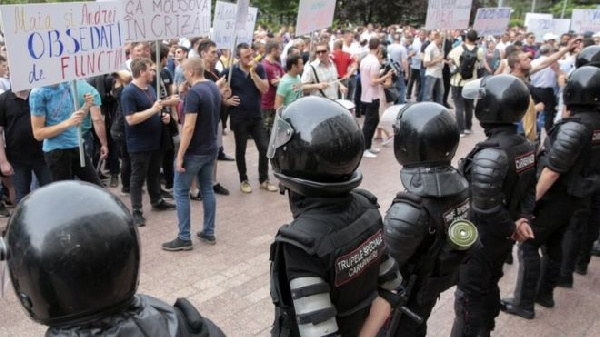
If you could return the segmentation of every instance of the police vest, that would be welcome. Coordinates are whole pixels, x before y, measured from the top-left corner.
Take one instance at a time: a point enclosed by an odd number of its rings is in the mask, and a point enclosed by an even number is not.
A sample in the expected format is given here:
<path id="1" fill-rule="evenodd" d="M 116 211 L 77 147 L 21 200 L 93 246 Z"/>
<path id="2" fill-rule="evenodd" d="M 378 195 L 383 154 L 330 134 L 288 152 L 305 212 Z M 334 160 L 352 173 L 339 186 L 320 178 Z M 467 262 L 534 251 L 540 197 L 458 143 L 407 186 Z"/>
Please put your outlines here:
<path id="1" fill-rule="evenodd" d="M 517 134 L 511 134 L 502 133 L 494 135 L 487 140 L 483 142 L 478 143 L 475 147 L 461 163 L 460 168 L 461 174 L 471 182 L 470 171 L 473 158 L 480 151 L 485 148 L 495 148 L 504 151 L 508 158 L 509 164 L 507 175 L 502 185 L 503 203 L 508 210 L 512 220 L 516 220 L 521 217 L 520 210 L 520 204 L 522 199 L 528 192 L 528 190 L 536 179 L 536 157 L 535 150 L 525 138 Z"/>
<path id="2" fill-rule="evenodd" d="M 460 265 L 465 261 L 468 251 L 461 251 L 454 249 L 448 241 L 447 233 L 449 227 L 455 220 L 468 219 L 470 208 L 470 201 L 468 195 L 468 188 L 458 194 L 439 198 L 425 198 L 409 192 L 399 192 L 392 202 L 392 206 L 397 203 L 406 203 L 416 208 L 421 209 L 422 213 L 428 215 L 420 217 L 429 220 L 427 224 L 429 234 L 424 238 L 414 254 L 401 268 L 401 273 L 405 281 L 415 278 L 414 289 L 408 289 L 411 298 L 415 298 L 420 305 L 426 305 L 436 300 L 440 293 L 457 284 L 458 274 Z M 409 224 L 413 225 L 423 225 L 421 224 Z"/>
<path id="3" fill-rule="evenodd" d="M 560 125 L 570 122 L 576 122 L 585 125 L 591 132 L 589 140 L 582 148 L 579 156 L 568 173 L 561 175 L 556 183 L 562 188 L 566 189 L 567 193 L 579 198 L 584 198 L 592 195 L 600 190 L 600 112 L 595 111 L 577 113 L 573 117 L 564 119 L 552 128 L 549 135 L 546 140 L 546 150 L 550 149 L 557 137 L 559 131 Z M 544 151 L 541 156 L 545 157 L 548 152 Z"/>
<path id="4" fill-rule="evenodd" d="M 383 238 L 381 217 L 375 197 L 367 191 L 356 189 L 351 192 L 353 198 L 346 213 L 341 214 L 323 213 L 317 208 L 308 209 L 300 214 L 291 224 L 281 227 L 271 247 L 271 296 L 276 309 L 275 322 L 271 332 L 272 336 L 299 336 L 289 285 L 290 280 L 286 274 L 286 266 L 283 254 L 283 244 L 289 244 L 302 249 L 309 255 L 317 256 L 322 262 L 321 266 L 329 266 L 324 274 L 329 275 L 329 279 L 331 300 L 337 311 L 338 334 L 342 336 L 357 336 L 366 317 L 372 301 L 377 295 L 379 268 L 385 249 Z"/>

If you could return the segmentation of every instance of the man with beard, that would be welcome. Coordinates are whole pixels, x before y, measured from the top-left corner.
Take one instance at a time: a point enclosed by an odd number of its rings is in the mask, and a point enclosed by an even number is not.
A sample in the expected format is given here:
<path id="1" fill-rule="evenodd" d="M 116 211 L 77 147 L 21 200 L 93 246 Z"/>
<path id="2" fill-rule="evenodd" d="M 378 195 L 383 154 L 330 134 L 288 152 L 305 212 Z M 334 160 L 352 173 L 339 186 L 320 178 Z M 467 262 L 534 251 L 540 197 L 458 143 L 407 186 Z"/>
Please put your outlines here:
<path id="1" fill-rule="evenodd" d="M 271 129 L 275 112 L 274 105 L 277 88 L 281 79 L 285 74 L 285 72 L 281 65 L 280 55 L 281 51 L 278 41 L 274 39 L 271 39 L 267 41 L 265 49 L 266 55 L 262 60 L 261 63 L 265 70 L 266 76 L 269 83 L 269 89 L 261 98 L 261 112 L 267 134 L 269 134 Z"/>

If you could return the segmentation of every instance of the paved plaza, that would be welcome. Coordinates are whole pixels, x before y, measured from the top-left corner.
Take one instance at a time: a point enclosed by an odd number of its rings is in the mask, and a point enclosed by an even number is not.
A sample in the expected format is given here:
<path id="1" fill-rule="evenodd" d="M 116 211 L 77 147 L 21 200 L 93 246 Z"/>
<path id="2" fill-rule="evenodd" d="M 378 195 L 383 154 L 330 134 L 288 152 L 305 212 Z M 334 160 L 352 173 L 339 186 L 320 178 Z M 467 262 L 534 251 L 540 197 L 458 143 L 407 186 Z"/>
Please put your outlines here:
<path id="1" fill-rule="evenodd" d="M 253 190 L 249 196 L 240 192 L 235 162 L 219 162 L 219 181 L 232 191 L 230 197 L 217 196 L 217 213 L 216 232 L 218 243 L 214 247 L 204 244 L 194 237 L 194 250 L 187 252 L 169 252 L 161 250 L 160 244 L 175 238 L 177 231 L 177 220 L 175 211 L 151 212 L 147 195 L 143 195 L 147 226 L 140 229 L 142 248 L 142 260 L 139 292 L 158 297 L 171 304 L 179 297 L 187 297 L 206 316 L 212 319 L 230 337 L 268 336 L 273 316 L 273 308 L 269 295 L 269 246 L 278 228 L 291 219 L 286 196 L 261 190 L 258 185 L 257 150 L 250 140 L 247 153 L 248 171 Z M 519 336 L 570 337 L 600 336 L 600 258 L 593 258 L 589 274 L 584 277 L 575 274 L 575 287 L 571 289 L 558 288 L 555 293 L 556 307 L 552 309 L 536 307 L 536 320 L 524 320 L 501 313 L 492 336 L 512 337 Z M 362 185 L 379 197 L 382 215 L 387 210 L 396 192 L 400 190 L 399 168 L 391 148 L 383 148 L 377 159 L 363 159 L 360 168 L 364 176 Z M 0 336 L 43 336 L 45 328 L 29 320 L 17 302 L 10 285 L 0 301 Z M 453 306 L 453 288 L 442 294 L 429 321 L 429 336 L 448 336 L 454 315 Z M 507 296 L 513 292 L 518 264 L 505 267 L 505 275 L 501 283 L 502 296 Z M 457 157 L 465 156 L 476 142 L 483 139 L 482 129 L 476 129 L 474 134 L 462 139 Z M 192 229 L 194 233 L 201 228 L 202 214 L 201 202 L 192 201 Z M 227 154 L 234 155 L 233 135 L 229 133 L 224 139 Z M 129 206 L 129 198 L 121 199 Z"/>

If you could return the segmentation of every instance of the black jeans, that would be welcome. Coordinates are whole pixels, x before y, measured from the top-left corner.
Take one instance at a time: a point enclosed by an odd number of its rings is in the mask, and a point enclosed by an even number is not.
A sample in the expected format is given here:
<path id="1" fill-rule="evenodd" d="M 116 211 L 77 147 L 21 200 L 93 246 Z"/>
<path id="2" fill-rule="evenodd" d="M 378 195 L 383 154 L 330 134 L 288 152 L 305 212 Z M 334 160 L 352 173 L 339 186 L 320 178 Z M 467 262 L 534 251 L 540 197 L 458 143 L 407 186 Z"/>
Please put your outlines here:
<path id="1" fill-rule="evenodd" d="M 268 142 L 262 118 L 246 119 L 233 119 L 229 122 L 234 133 L 235 143 L 235 158 L 240 179 L 240 182 L 248 180 L 245 156 L 246 152 L 248 137 L 250 136 L 253 138 L 259 153 L 259 180 L 261 183 L 268 179 L 268 160 L 266 156 Z"/>
<path id="2" fill-rule="evenodd" d="M 407 99 L 411 99 L 413 87 L 416 83 L 416 89 L 417 97 L 420 90 L 421 85 L 420 74 L 420 69 L 415 69 L 411 68 L 410 70 L 409 79 L 406 96 Z"/>
<path id="3" fill-rule="evenodd" d="M 132 210 L 141 212 L 142 208 L 142 189 L 144 181 L 146 181 L 151 203 L 152 205 L 156 205 L 161 201 L 160 188 L 160 171 L 161 161 L 160 150 L 155 151 L 139 152 L 129 154 L 131 162 L 130 195 Z"/>
<path id="4" fill-rule="evenodd" d="M 447 63 L 444 67 L 442 72 L 443 76 L 443 88 L 444 92 L 442 101 L 444 105 L 448 103 L 448 98 L 451 91 L 451 87 L 450 82 L 451 78 L 449 65 L 448 67 Z"/>
<path id="5" fill-rule="evenodd" d="M 472 126 L 472 122 L 474 101 L 471 99 L 466 99 L 462 97 L 462 91 L 463 87 L 453 86 L 451 87 L 452 93 L 452 97 L 454 101 L 456 118 L 461 134 L 465 130 L 471 130 Z"/>
<path id="6" fill-rule="evenodd" d="M 365 120 L 363 126 L 363 133 L 365 141 L 365 149 L 370 149 L 372 144 L 372 139 L 380 120 L 379 114 L 380 100 L 376 99 L 369 103 L 362 102 L 363 112 L 365 115 Z"/>
<path id="7" fill-rule="evenodd" d="M 69 149 L 57 149 L 44 153 L 45 160 L 50 171 L 53 181 L 70 180 L 76 177 L 83 181 L 85 181 L 99 186 L 103 186 L 88 156 L 84 154 L 85 164 L 84 168 L 80 166 L 80 155 L 79 148 L 71 148 Z"/>
<path id="8" fill-rule="evenodd" d="M 119 152 L 119 156 L 121 160 L 121 165 L 120 170 L 122 187 L 125 189 L 130 189 L 131 169 L 131 164 L 129 154 L 127 149 L 126 140 L 119 140 L 117 141 Z"/>
<path id="9" fill-rule="evenodd" d="M 534 212 L 535 217 L 531 225 L 535 238 L 523 242 L 519 247 L 519 272 L 514 296 L 516 303 L 522 307 L 530 310 L 534 309 L 534 302 L 537 295 L 551 295 L 558 280 L 562 259 L 562 241 L 564 233 L 574 212 L 586 201 L 569 195 L 565 191 L 551 188 L 537 203 Z M 541 247 L 543 256 L 540 259 L 539 251 Z"/>
<path id="10" fill-rule="evenodd" d="M 503 274 L 502 268 L 506 258 L 511 252 L 513 242 L 509 239 L 498 237 L 479 227 L 482 246 L 470 253 L 470 259 L 460 267 L 460 275 L 455 297 L 455 321 L 452 331 L 451 337 L 476 337 L 480 331 L 490 331 L 494 329 L 494 322 L 500 311 L 500 291 L 498 283 Z M 488 223 L 484 225 L 494 225 Z"/>

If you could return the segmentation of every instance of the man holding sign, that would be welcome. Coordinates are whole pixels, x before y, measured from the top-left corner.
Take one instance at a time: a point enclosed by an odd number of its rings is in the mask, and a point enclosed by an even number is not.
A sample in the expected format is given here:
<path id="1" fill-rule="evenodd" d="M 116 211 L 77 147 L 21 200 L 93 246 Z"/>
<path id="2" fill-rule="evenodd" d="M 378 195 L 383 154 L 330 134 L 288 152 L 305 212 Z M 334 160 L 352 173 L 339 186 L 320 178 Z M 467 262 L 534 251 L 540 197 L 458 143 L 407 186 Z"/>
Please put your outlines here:
<path id="1" fill-rule="evenodd" d="M 94 89 L 86 81 L 76 80 L 77 91 L 75 95 L 78 100 L 85 96 L 85 104 L 79 109 L 75 111 L 72 98 L 72 88 L 69 82 L 62 82 L 58 84 L 38 88 L 31 90 L 30 99 L 31 123 L 34 138 L 43 142 L 44 157 L 51 173 L 53 181 L 66 180 L 76 178 L 101 186 L 101 182 L 88 156 L 84 156 L 85 160 L 85 167 L 80 166 L 79 140 L 77 129 L 93 105 L 101 105 L 98 100 L 94 102 L 91 94 Z"/>

